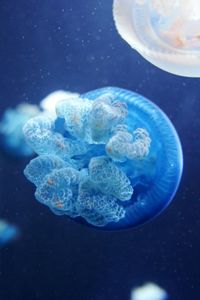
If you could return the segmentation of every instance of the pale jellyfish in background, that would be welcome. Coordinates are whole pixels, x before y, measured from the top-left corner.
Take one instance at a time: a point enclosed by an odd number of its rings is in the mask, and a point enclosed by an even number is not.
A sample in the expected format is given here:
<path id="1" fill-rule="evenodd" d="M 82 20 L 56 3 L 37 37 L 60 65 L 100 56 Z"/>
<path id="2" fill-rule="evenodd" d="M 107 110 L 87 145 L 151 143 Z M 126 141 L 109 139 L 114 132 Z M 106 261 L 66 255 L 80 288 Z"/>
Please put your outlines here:
<path id="1" fill-rule="evenodd" d="M 21 103 L 14 108 L 10 108 L 6 109 L 0 121 L 0 146 L 6 153 L 11 155 L 15 157 L 24 157 L 33 155 L 33 151 L 27 144 L 24 138 L 23 134 L 22 129 L 25 123 L 31 118 L 39 114 L 41 112 L 36 105 L 32 105 L 27 103 Z"/>
<path id="2" fill-rule="evenodd" d="M 9 242 L 10 242 L 18 236 L 19 232 L 18 228 L 15 226 L 10 224 L 3 220 L 0 220 L 0 247 L 3 246 Z"/>
<path id="3" fill-rule="evenodd" d="M 62 90 L 59 90 L 55 91 L 46 96 L 40 103 L 40 106 L 42 110 L 48 114 L 55 115 L 56 115 L 55 108 L 57 103 L 62 100 L 66 100 L 76 98 L 80 96 L 78 95 L 80 94 L 67 91 Z"/>
<path id="4" fill-rule="evenodd" d="M 153 283 L 146 283 L 146 284 L 140 287 L 134 288 L 131 293 L 131 300 L 167 300 L 168 298 L 168 296 L 165 290 L 164 290 L 155 284 Z"/>
<path id="5" fill-rule="evenodd" d="M 200 77 L 200 0 L 114 0 L 113 11 L 114 18 L 117 29 L 122 38 L 129 43 L 131 47 L 138 51 L 143 57 L 156 66 L 168 72 L 178 75 L 190 77 Z"/>

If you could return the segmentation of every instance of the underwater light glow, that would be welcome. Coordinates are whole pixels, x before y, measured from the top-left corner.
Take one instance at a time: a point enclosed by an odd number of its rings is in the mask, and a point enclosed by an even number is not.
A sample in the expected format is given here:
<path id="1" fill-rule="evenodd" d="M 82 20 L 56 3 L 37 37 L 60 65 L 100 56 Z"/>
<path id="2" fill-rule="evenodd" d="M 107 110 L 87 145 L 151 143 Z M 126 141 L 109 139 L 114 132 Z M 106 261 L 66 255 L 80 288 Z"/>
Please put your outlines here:
<path id="1" fill-rule="evenodd" d="M 165 0 L 114 0 L 113 13 L 116 27 L 119 33 L 125 41 L 151 63 L 160 68 L 171 73 L 184 76 L 193 77 L 200 77 L 200 0 Z"/>
<path id="2" fill-rule="evenodd" d="M 153 283 L 146 283 L 145 285 L 133 289 L 131 295 L 131 300 L 167 300 L 168 298 L 168 296 L 165 290 L 164 290 L 155 284 Z"/>
<path id="3" fill-rule="evenodd" d="M 8 224 L 6 221 L 2 220 L 0 220 L 0 247 L 6 244 L 14 239 L 18 234 L 19 233 L 17 227 L 13 225 Z"/>
<path id="4" fill-rule="evenodd" d="M 23 131 L 28 144 L 38 155 L 26 167 L 24 173 L 28 180 L 36 185 L 35 197 L 40 202 L 46 205 L 55 213 L 59 215 L 66 215 L 80 222 L 85 223 L 108 230 L 132 227 L 145 222 L 159 214 L 169 203 L 177 190 L 182 172 L 183 163 L 181 146 L 175 130 L 168 118 L 158 107 L 144 97 L 133 92 L 117 88 L 108 87 L 92 91 L 82 95 L 78 98 L 69 98 L 56 104 L 56 117 L 41 115 L 30 119 L 25 125 Z"/>

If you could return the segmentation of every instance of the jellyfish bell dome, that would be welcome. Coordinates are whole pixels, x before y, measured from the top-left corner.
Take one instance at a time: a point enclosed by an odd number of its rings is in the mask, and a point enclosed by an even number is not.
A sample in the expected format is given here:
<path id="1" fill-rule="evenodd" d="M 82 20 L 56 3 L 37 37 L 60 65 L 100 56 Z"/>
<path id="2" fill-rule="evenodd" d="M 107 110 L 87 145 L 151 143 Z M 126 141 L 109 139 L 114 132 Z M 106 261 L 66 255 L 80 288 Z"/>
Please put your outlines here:
<path id="1" fill-rule="evenodd" d="M 190 77 L 200 77 L 200 0 L 141 0 L 114 0 L 113 9 L 113 14 L 117 30 L 124 40 L 150 62 L 161 69 L 173 74 Z"/>

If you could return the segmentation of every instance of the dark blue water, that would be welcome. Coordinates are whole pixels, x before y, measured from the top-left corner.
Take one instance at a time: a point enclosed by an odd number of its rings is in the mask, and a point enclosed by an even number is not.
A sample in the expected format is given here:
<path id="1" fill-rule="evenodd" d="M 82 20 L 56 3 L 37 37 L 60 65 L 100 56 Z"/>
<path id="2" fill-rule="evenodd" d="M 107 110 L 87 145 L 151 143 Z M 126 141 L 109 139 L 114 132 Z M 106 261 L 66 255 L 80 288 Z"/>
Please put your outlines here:
<path id="1" fill-rule="evenodd" d="M 9 106 L 14 106 L 21 102 L 38 103 L 44 96 L 57 89 L 64 89 L 81 93 L 104 86 L 110 85 L 130 89 L 142 94 L 160 106 L 170 118 L 178 131 L 182 142 L 184 155 L 184 171 L 181 185 L 173 202 L 163 214 L 150 223 L 136 229 L 123 232 L 101 232 L 82 226 L 64 217 L 55 216 L 46 208 L 34 200 L 34 189 L 25 179 L 22 172 L 28 160 L 14 160 L 7 156 L 0 155 L 0 216 L 18 225 L 21 229 L 21 236 L 17 242 L 8 245 L 0 250 L 0 300 L 46 299 L 51 300 L 57 299 L 86 300 L 129 299 L 130 289 L 135 286 L 147 281 L 153 281 L 165 288 L 173 300 L 199 299 L 200 290 L 200 237 L 199 233 L 200 229 L 200 191 L 199 187 L 200 167 L 200 144 L 199 140 L 200 124 L 199 114 L 200 108 L 200 80 L 177 77 L 159 70 L 144 60 L 121 39 L 115 30 L 112 17 L 112 0 L 89 0 L 85 1 L 71 0 L 45 0 L 41 1 L 31 0 L 27 1 L 1 0 L 0 17 L 0 107 L 1 114 Z"/>

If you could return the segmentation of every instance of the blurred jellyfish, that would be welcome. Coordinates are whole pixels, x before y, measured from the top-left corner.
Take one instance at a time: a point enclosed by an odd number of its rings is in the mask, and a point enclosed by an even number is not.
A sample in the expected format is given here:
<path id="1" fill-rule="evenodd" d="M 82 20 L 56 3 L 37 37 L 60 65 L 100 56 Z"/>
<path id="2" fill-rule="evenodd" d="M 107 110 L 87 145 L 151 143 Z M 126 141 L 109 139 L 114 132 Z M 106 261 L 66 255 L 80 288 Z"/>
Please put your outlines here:
<path id="1" fill-rule="evenodd" d="M 0 122 L 0 143 L 5 152 L 17 157 L 25 156 L 29 156 L 33 154 L 32 150 L 27 144 L 22 133 L 22 129 L 25 123 L 32 117 L 38 114 L 39 110 L 37 106 L 26 103 L 23 103 L 18 105 L 15 109 L 9 108 L 5 111 Z"/>
<path id="2" fill-rule="evenodd" d="M 25 125 L 23 129 L 27 143 L 38 156 L 32 160 L 25 168 L 24 173 L 28 180 L 36 186 L 35 198 L 41 203 L 49 207 L 51 211 L 58 215 L 66 215 L 79 221 L 96 227 L 100 227 L 106 230 L 121 229 L 132 227 L 145 222 L 159 214 L 171 201 L 178 187 L 182 172 L 182 152 L 180 143 L 174 127 L 164 113 L 151 102 L 138 94 L 121 89 L 108 87 L 92 91 L 79 97 L 65 99 L 56 104 L 56 117 L 44 114 L 30 119 Z"/>
<path id="3" fill-rule="evenodd" d="M 56 91 L 55 91 L 46 96 L 40 103 L 40 106 L 43 111 L 51 114 L 55 115 L 55 108 L 57 103 L 62 100 L 66 100 L 70 98 L 71 99 L 78 97 L 79 97 L 79 95 L 78 93 L 74 93 L 67 91 L 62 90 L 58 90 Z"/>
<path id="4" fill-rule="evenodd" d="M 153 283 L 146 283 L 146 284 L 140 287 L 134 288 L 131 293 L 131 300 L 167 300 L 168 298 L 168 296 L 165 290 L 164 290 L 155 284 Z"/>
<path id="5" fill-rule="evenodd" d="M 120 35 L 126 41 L 145 58 L 154 65 L 164 70 L 174 74 L 191 77 L 200 77 L 200 0 L 141 0 L 114 0 L 113 11 L 115 24 Z"/>
<path id="6" fill-rule="evenodd" d="M 1 220 L 0 221 L 0 247 L 10 242 L 17 237 L 19 232 L 17 227 L 13 225 L 11 225 L 5 221 Z"/>

